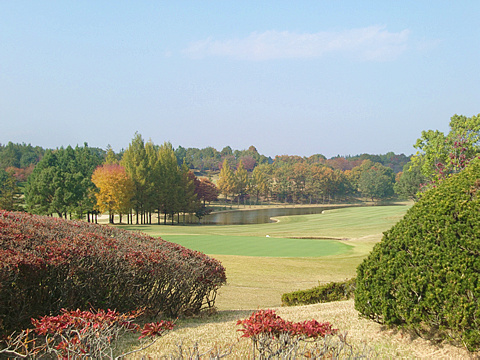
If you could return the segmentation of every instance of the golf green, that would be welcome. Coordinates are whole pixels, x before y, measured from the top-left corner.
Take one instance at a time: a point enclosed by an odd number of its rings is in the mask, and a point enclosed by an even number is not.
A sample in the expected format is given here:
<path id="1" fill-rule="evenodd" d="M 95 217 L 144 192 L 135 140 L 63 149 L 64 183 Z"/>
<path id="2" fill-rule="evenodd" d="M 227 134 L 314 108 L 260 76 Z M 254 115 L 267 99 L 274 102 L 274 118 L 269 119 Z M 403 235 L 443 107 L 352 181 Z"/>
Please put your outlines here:
<path id="1" fill-rule="evenodd" d="M 181 245 L 185 247 L 211 255 L 232 255 L 247 256 L 270 257 L 318 257 L 343 254 L 350 251 L 352 247 L 337 240 L 313 239 L 295 239 L 266 237 L 244 236 L 216 235 L 165 235 L 161 237 L 167 241 L 173 242 Z"/>

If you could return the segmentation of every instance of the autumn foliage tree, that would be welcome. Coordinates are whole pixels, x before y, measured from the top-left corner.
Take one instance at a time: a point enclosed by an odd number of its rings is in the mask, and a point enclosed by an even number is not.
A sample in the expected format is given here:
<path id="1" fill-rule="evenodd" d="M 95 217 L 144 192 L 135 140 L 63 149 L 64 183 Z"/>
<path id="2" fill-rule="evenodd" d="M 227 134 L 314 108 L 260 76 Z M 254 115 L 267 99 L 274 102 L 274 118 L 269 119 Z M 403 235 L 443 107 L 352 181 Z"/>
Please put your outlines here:
<path id="1" fill-rule="evenodd" d="M 245 200 L 245 196 L 249 185 L 249 179 L 247 171 L 244 166 L 242 161 L 241 159 L 234 174 L 235 184 L 235 192 L 238 196 L 238 200 L 240 203 L 240 199 L 241 199 Z"/>
<path id="2" fill-rule="evenodd" d="M 121 215 L 128 213 L 131 206 L 131 202 L 134 186 L 133 182 L 127 173 L 124 167 L 118 164 L 104 164 L 104 165 L 97 167 L 92 176 L 92 181 L 98 190 L 95 194 L 97 200 L 96 205 L 100 212 L 109 212 L 109 222 L 113 224 L 114 222 L 114 215 L 119 213 L 121 223 Z"/>
<path id="3" fill-rule="evenodd" d="M 219 191 L 215 184 L 207 178 L 203 177 L 198 179 L 195 185 L 196 185 L 195 192 L 200 200 L 203 202 L 203 206 L 205 206 L 207 201 L 209 203 L 218 199 Z"/>
<path id="4" fill-rule="evenodd" d="M 233 195 L 235 193 L 236 187 L 235 175 L 230 166 L 227 159 L 225 159 L 221 168 L 218 181 L 217 180 L 217 185 L 221 193 L 225 195 L 227 199 L 229 195 Z"/>

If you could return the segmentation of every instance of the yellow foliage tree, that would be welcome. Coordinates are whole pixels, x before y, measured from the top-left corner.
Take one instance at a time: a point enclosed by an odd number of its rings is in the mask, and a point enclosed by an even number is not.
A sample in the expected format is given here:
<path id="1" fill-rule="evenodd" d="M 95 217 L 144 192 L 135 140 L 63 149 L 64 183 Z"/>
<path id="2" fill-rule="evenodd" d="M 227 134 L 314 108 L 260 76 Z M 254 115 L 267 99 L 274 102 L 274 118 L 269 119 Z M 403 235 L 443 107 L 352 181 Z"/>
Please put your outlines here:
<path id="1" fill-rule="evenodd" d="M 131 200 L 133 195 L 134 187 L 133 181 L 131 179 L 128 175 L 124 167 L 118 164 L 104 164 L 104 165 L 97 167 L 92 176 L 92 181 L 99 191 L 95 194 L 97 202 L 96 206 L 100 212 L 109 212 L 109 222 L 113 224 L 114 222 L 114 215 L 119 213 L 121 223 L 121 215 L 129 212 L 131 208 Z"/>

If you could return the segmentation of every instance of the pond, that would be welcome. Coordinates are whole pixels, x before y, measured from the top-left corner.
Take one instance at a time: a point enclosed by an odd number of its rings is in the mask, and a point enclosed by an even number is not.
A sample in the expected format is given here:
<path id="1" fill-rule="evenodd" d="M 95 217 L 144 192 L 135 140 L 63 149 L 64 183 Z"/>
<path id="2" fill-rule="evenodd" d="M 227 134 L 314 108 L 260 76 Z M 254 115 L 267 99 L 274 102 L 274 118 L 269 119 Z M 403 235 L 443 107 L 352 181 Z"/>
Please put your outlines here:
<path id="1" fill-rule="evenodd" d="M 316 206 L 314 207 L 288 207 L 268 208 L 247 210 L 236 210 L 217 212 L 209 215 L 202 219 L 201 223 L 209 225 L 232 225 L 257 224 L 275 222 L 272 217 L 282 216 L 314 214 L 322 213 L 325 209 L 332 209 L 332 207 L 322 207 Z"/>

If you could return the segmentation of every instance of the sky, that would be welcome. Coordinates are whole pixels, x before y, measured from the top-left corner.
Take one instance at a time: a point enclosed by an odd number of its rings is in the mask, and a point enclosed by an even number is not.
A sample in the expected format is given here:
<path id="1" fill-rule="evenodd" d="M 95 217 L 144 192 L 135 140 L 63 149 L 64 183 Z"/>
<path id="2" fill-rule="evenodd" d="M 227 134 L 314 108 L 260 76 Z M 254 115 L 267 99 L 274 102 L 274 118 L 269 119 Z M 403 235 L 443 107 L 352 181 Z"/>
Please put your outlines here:
<path id="1" fill-rule="evenodd" d="M 450 118 L 455 114 L 470 116 L 480 114 L 480 54 L 479 1 L 409 1 L 340 1 L 281 1 L 207 1 L 87 1 L 14 1 L 0 0 L 0 143 L 25 143 L 50 148 L 87 143 L 104 149 L 109 145 L 116 151 L 127 148 L 136 133 L 158 145 L 168 141 L 174 146 L 201 148 L 211 146 L 220 151 L 226 146 L 243 151 L 253 144 L 260 153 L 269 156 L 322 154 L 328 157 L 339 155 L 402 153 L 409 155 L 417 152 L 413 146 L 422 131 L 432 129 L 447 132 Z"/>

